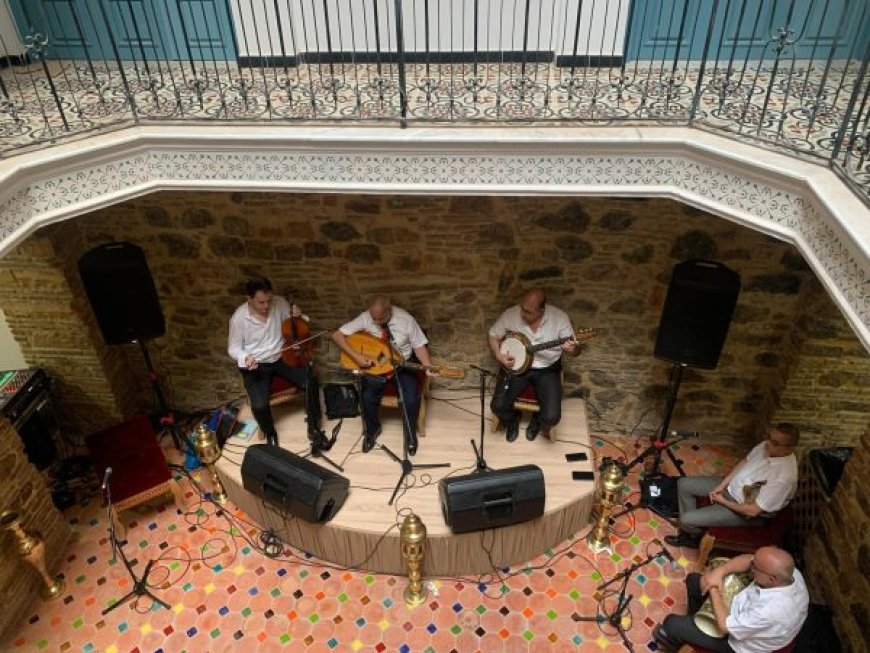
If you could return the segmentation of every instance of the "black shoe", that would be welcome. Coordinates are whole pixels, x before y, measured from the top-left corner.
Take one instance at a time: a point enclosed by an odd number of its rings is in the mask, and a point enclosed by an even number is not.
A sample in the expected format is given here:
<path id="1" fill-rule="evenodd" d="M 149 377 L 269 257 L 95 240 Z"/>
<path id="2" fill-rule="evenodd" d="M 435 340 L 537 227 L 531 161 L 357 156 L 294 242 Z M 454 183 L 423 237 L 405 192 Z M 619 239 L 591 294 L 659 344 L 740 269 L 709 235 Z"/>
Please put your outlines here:
<path id="1" fill-rule="evenodd" d="M 409 456 L 413 456 L 416 454 L 418 447 L 418 440 L 416 434 L 408 437 L 408 452 Z"/>
<path id="2" fill-rule="evenodd" d="M 517 438 L 519 434 L 519 419 L 515 418 L 506 424 L 506 442 L 514 442 Z"/>
<path id="3" fill-rule="evenodd" d="M 378 427 L 372 435 L 366 433 L 363 440 L 362 449 L 363 453 L 367 453 L 375 446 L 377 439 L 382 432 L 382 428 Z"/>
<path id="4" fill-rule="evenodd" d="M 538 413 L 533 413 L 527 426 L 525 434 L 527 441 L 534 441 L 537 437 L 540 431 L 541 426 L 538 417 Z"/>
<path id="5" fill-rule="evenodd" d="M 655 626 L 652 632 L 652 636 L 658 645 L 658 650 L 668 653 L 678 650 L 679 646 L 671 640 L 668 637 L 661 624 Z"/>
<path id="6" fill-rule="evenodd" d="M 266 434 L 266 444 L 272 446 L 279 446 L 278 435 L 276 434 Z"/>
<path id="7" fill-rule="evenodd" d="M 675 535 L 669 535 L 665 537 L 665 542 L 670 545 L 677 547 L 698 548 L 700 543 L 700 537 L 691 535 L 682 531 Z"/>

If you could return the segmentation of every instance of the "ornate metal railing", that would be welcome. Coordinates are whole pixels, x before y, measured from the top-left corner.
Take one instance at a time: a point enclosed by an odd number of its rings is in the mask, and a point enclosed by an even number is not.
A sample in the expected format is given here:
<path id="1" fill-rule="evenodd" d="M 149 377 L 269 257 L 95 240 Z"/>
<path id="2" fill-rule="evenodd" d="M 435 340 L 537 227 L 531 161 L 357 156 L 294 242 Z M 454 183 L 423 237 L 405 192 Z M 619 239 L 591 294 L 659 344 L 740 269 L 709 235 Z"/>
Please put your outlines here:
<path id="1" fill-rule="evenodd" d="M 15 27 L 5 29 L 0 10 L 0 54 L 7 65 L 0 72 L 0 154 L 9 155 L 24 147 L 112 126 L 168 120 L 267 121 L 373 120 L 409 122 L 570 122 L 588 125 L 622 122 L 687 124 L 814 158 L 837 169 L 865 198 L 870 197 L 870 72 L 870 3 L 843 0 L 205 0 L 10 0 Z"/>

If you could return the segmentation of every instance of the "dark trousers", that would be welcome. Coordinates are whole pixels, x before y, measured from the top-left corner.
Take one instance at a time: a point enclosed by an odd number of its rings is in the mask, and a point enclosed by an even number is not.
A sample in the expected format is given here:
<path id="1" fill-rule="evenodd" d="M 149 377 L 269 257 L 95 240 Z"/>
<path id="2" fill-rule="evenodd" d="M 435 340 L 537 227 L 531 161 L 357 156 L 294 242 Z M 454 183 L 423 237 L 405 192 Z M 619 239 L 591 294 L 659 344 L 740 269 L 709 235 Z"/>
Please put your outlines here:
<path id="1" fill-rule="evenodd" d="M 548 428 L 557 425 L 561 418 L 561 400 L 562 396 L 561 375 L 561 360 L 548 367 L 537 369 L 532 368 L 520 375 L 512 375 L 502 372 L 498 378 L 491 403 L 491 411 L 505 424 L 517 418 L 517 412 L 513 406 L 518 397 L 529 384 L 533 387 L 539 403 L 538 419 L 542 427 Z"/>
<path id="2" fill-rule="evenodd" d="M 362 410 L 366 433 L 373 436 L 381 426 L 378 413 L 381 401 L 388 384 L 400 383 L 405 402 L 403 420 L 403 432 L 410 442 L 416 437 L 416 430 L 421 401 L 418 385 L 418 372 L 404 369 L 400 369 L 390 378 L 378 376 L 362 376 Z"/>
<path id="3" fill-rule="evenodd" d="M 706 596 L 701 593 L 700 586 L 701 575 L 697 573 L 691 573 L 686 577 L 687 601 L 688 615 L 668 615 L 662 625 L 666 637 L 676 645 L 690 644 L 699 646 L 718 653 L 733 653 L 733 649 L 728 642 L 728 637 L 715 638 L 706 634 L 695 625 L 693 616 L 703 604 Z"/>
<path id="4" fill-rule="evenodd" d="M 306 414 L 309 438 L 320 429 L 321 414 L 318 384 L 311 365 L 292 367 L 280 359 L 273 363 L 259 363 L 257 368 L 253 370 L 240 369 L 244 385 L 250 400 L 252 412 L 263 434 L 269 439 L 278 440 L 269 401 L 271 382 L 274 377 L 278 376 L 294 384 L 305 392 Z"/>

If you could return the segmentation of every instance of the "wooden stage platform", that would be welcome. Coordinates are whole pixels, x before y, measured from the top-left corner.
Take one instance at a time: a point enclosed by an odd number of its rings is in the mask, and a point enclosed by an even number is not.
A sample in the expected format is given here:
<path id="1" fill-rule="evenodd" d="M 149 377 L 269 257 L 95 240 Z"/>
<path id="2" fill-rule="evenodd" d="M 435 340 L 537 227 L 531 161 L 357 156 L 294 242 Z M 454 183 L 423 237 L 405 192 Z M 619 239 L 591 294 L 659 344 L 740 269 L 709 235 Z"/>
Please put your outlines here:
<path id="1" fill-rule="evenodd" d="M 327 456 L 344 467 L 343 475 L 350 480 L 350 491 L 344 506 L 328 524 L 311 524 L 282 513 L 242 487 L 241 465 L 247 446 L 260 443 L 258 431 L 248 442 L 238 437 L 229 439 L 216 466 L 230 499 L 263 528 L 275 530 L 283 542 L 339 565 L 401 575 L 406 571 L 400 552 L 399 525 L 409 510 L 415 512 L 425 523 L 428 533 L 425 574 L 430 577 L 488 573 L 495 567 L 504 567 L 527 562 L 586 527 L 594 498 L 594 482 L 572 480 L 572 470 L 592 470 L 592 461 L 566 463 L 565 453 L 586 452 L 591 460 L 585 403 L 579 398 L 566 399 L 555 443 L 540 437 L 531 443 L 525 439 L 525 419 L 518 440 L 507 444 L 503 432 L 491 433 L 488 405 L 486 410 L 485 459 L 491 468 L 499 470 L 525 464 L 536 464 L 543 470 L 546 492 L 545 515 L 524 523 L 472 533 L 453 534 L 443 519 L 437 482 L 446 475 L 462 475 L 474 471 L 475 459 L 470 440 L 480 437 L 479 399 L 467 390 L 433 389 L 426 424 L 426 437 L 420 438 L 419 450 L 412 463 L 452 463 L 450 468 L 417 471 L 409 479 L 409 488 L 400 492 L 393 506 L 387 504 L 400 476 L 401 467 L 377 447 L 364 455 L 361 451 L 362 419 L 345 419 L 338 440 Z M 273 408 L 281 446 L 301 456 L 308 452 L 302 402 L 297 400 Z M 378 442 L 400 455 L 402 450 L 399 410 L 381 407 L 383 430 Z M 240 415 L 241 420 L 253 420 L 247 407 Z M 323 421 L 327 434 L 338 421 Z"/>

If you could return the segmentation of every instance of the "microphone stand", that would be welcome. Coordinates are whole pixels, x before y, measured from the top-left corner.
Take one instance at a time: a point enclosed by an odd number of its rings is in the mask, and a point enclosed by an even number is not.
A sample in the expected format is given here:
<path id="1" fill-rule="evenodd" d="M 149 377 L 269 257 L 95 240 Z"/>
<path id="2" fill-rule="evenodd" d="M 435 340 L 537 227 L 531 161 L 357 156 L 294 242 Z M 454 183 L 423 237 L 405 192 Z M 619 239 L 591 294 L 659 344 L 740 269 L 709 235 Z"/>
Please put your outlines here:
<path id="1" fill-rule="evenodd" d="M 486 377 L 495 375 L 488 370 L 471 364 L 470 367 L 478 371 L 480 380 L 479 384 L 480 402 L 480 419 L 479 446 L 473 439 L 469 440 L 474 451 L 476 460 L 476 472 L 480 473 L 488 471 L 493 471 L 487 464 L 484 458 L 485 424 L 485 399 Z"/>
<path id="2" fill-rule="evenodd" d="M 401 372 L 407 370 L 404 366 L 402 361 L 393 359 L 393 349 L 391 345 L 390 350 L 391 364 L 395 372 L 393 379 L 396 387 L 398 402 L 403 423 L 403 455 L 401 459 L 385 445 L 380 445 L 381 449 L 392 459 L 402 467 L 399 479 L 387 505 L 392 505 L 406 478 L 415 470 L 451 467 L 451 463 L 419 464 L 411 463 L 408 450 L 408 438 L 411 426 L 407 412 L 403 388 L 399 376 Z"/>
<path id="3" fill-rule="evenodd" d="M 116 552 L 126 569 L 132 581 L 132 589 L 115 603 L 103 610 L 101 614 L 105 615 L 117 608 L 134 597 L 146 596 L 154 602 L 168 610 L 170 606 L 152 593 L 149 588 L 147 580 L 154 563 L 153 559 L 148 561 L 141 578 L 137 578 L 132 566 L 125 554 L 122 545 L 118 540 L 115 530 L 114 509 L 111 498 L 110 482 L 108 476 L 104 483 L 107 511 L 108 531 L 112 549 L 112 563 L 116 563 Z"/>
<path id="4" fill-rule="evenodd" d="M 316 413 L 321 410 L 319 402 L 319 386 L 313 391 L 318 405 L 314 406 L 311 402 L 311 390 L 316 381 L 313 369 L 313 363 L 309 362 L 306 366 L 305 403 L 307 428 L 311 450 L 303 457 L 321 459 L 334 468 L 343 473 L 345 469 L 322 452 L 330 450 L 336 441 L 340 427 L 334 428 L 329 439 L 325 438 L 325 432 L 320 428 L 322 419 L 316 419 Z"/>
<path id="5" fill-rule="evenodd" d="M 618 573 L 611 579 L 599 585 L 596 589 L 600 591 L 606 588 L 613 583 L 619 581 L 620 583 L 620 588 L 618 592 L 616 609 L 609 615 L 604 620 L 616 629 L 621 637 L 627 650 L 634 651 L 633 647 L 626 634 L 626 630 L 622 623 L 623 619 L 623 614 L 628 608 L 633 595 L 626 595 L 627 585 L 633 573 L 657 558 L 666 555 L 664 550 L 654 555 L 649 555 L 644 559 L 638 562 L 634 563 L 626 569 Z"/>

